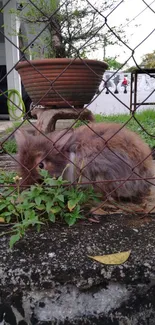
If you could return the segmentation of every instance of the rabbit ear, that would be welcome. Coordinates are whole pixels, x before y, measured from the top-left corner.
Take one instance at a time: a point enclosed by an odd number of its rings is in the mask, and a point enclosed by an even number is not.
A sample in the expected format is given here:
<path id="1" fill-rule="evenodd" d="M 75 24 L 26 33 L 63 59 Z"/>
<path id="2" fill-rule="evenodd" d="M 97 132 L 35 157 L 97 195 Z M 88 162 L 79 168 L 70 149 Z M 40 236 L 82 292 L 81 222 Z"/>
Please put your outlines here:
<path id="1" fill-rule="evenodd" d="M 67 130 L 63 130 L 58 132 L 53 132 L 52 137 L 53 138 L 51 138 L 53 142 L 56 142 L 55 147 L 59 149 L 60 150 L 62 150 L 67 143 L 69 141 L 73 134 L 73 130 L 69 130 L 67 133 Z"/>
<path id="2" fill-rule="evenodd" d="M 21 147 L 22 147 L 26 144 L 28 136 L 22 129 L 22 131 L 18 129 L 19 130 L 16 130 L 14 135 L 17 143 L 18 148 Z"/>

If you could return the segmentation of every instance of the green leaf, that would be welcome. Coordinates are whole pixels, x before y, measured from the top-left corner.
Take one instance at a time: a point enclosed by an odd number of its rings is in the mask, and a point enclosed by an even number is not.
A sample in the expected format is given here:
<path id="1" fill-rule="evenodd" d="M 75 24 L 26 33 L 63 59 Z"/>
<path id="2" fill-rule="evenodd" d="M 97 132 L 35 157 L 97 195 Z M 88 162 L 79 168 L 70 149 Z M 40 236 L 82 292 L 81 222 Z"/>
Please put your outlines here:
<path id="1" fill-rule="evenodd" d="M 35 208 L 40 211 L 45 210 L 45 205 L 44 204 L 41 204 Z"/>
<path id="2" fill-rule="evenodd" d="M 17 241 L 19 241 L 20 237 L 20 233 L 19 232 L 17 233 L 16 234 L 11 236 L 9 246 L 10 244 L 10 248 L 12 248 Z"/>
<path id="3" fill-rule="evenodd" d="M 5 217 L 9 216 L 13 214 L 13 212 L 9 211 L 11 212 L 6 212 L 8 211 L 1 213 L 0 215 L 1 217 Z"/>
<path id="4" fill-rule="evenodd" d="M 28 209 L 30 210 L 24 211 L 24 212 L 25 219 L 29 220 L 27 219 L 33 220 L 31 219 L 35 218 L 36 214 L 35 216 L 35 212 L 36 211 L 32 210 Z"/>
<path id="5" fill-rule="evenodd" d="M 44 180 L 46 185 L 53 186 L 54 186 L 58 185 L 57 180 L 52 178 L 49 178 Z"/>
<path id="6" fill-rule="evenodd" d="M 23 202 L 20 207 L 23 211 L 25 208 L 25 210 L 36 207 L 36 204 L 34 203 L 27 202 Z"/>
<path id="7" fill-rule="evenodd" d="M 70 219 L 69 220 L 68 225 L 71 226 L 75 224 L 76 222 L 76 218 L 72 218 Z"/>
<path id="8" fill-rule="evenodd" d="M 45 224 L 43 222 L 39 221 L 37 217 L 35 217 L 35 218 L 27 220 L 25 220 L 27 219 L 23 220 L 22 225 L 25 229 L 26 228 L 31 225 L 33 226 L 39 224 Z"/>
<path id="9" fill-rule="evenodd" d="M 64 195 L 60 194 L 56 197 L 58 201 L 59 200 L 62 202 L 64 202 Z"/>
<path id="10" fill-rule="evenodd" d="M 69 200 L 67 204 L 68 208 L 70 212 L 75 208 L 77 204 L 77 200 Z"/>
<path id="11" fill-rule="evenodd" d="M 3 210 L 5 207 L 6 209 L 7 203 L 8 202 L 1 204 L 0 205 L 0 210 Z"/>
<path id="12" fill-rule="evenodd" d="M 11 215 L 7 217 L 6 218 L 6 222 L 9 223 L 10 223 L 11 219 Z"/>
<path id="13" fill-rule="evenodd" d="M 11 204 L 7 206 L 7 208 L 10 212 L 14 210 L 14 208 L 12 204 Z"/>
<path id="14" fill-rule="evenodd" d="M 46 209 L 47 213 L 49 213 L 51 209 L 52 205 L 53 207 L 53 202 L 49 201 L 46 203 Z"/>
<path id="15" fill-rule="evenodd" d="M 29 195 L 31 198 L 35 198 L 38 197 L 43 190 L 43 188 L 39 185 L 35 185 L 31 186 L 30 190 Z"/>
<path id="16" fill-rule="evenodd" d="M 51 212 L 49 212 L 48 216 L 50 221 L 54 223 L 55 221 L 55 214 L 54 214 Z"/>
<path id="17" fill-rule="evenodd" d="M 49 175 L 48 171 L 44 169 L 40 170 L 39 169 L 39 173 L 43 178 L 47 178 Z"/>
<path id="18" fill-rule="evenodd" d="M 68 225 L 71 226 L 75 224 L 76 220 L 76 218 L 73 218 L 70 214 L 66 214 L 64 217 L 65 220 Z"/>
<path id="19" fill-rule="evenodd" d="M 60 184 L 64 181 L 63 180 L 62 176 L 59 176 L 57 180 Z"/>
<path id="20" fill-rule="evenodd" d="M 45 194 L 43 194 L 40 196 L 42 201 L 46 201 L 45 202 L 49 201 L 49 194 L 48 196 L 45 192 Z M 50 197 L 50 201 L 53 201 L 51 199 Z M 44 191 L 45 191 L 45 190 L 44 189 Z"/>
<path id="21" fill-rule="evenodd" d="M 37 206 L 40 206 L 41 201 L 41 197 L 39 196 L 35 198 L 35 202 Z"/>
<path id="22" fill-rule="evenodd" d="M 52 207 L 51 210 L 52 213 L 55 214 L 59 213 L 61 210 L 62 209 L 58 206 L 54 206 L 56 207 Z"/>

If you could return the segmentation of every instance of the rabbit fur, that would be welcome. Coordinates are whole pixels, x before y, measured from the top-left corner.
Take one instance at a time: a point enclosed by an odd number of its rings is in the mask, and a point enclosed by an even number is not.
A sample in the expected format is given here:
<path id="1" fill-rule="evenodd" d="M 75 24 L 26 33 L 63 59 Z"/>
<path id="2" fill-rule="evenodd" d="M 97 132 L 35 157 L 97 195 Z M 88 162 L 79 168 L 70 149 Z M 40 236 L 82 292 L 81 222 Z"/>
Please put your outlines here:
<path id="1" fill-rule="evenodd" d="M 85 182 L 94 181 L 94 188 L 106 195 L 110 195 L 114 198 L 119 199 L 123 199 L 141 198 L 149 193 L 151 180 L 144 180 L 144 178 L 149 178 L 153 176 L 153 162 L 149 146 L 135 133 L 120 125 L 115 123 L 91 123 L 87 126 L 81 126 L 72 130 L 55 131 L 46 135 L 33 136 L 23 131 L 16 131 L 15 136 L 18 147 L 18 151 L 20 174 L 22 177 L 22 184 L 26 185 L 30 185 L 40 181 L 40 175 L 37 169 L 42 168 L 47 169 L 51 177 L 57 177 L 61 175 L 67 164 L 69 164 L 64 173 L 64 178 L 71 182 L 78 181 L 79 177 L 81 182 Z M 130 178 L 133 180 L 123 181 L 118 181 Z M 99 181 L 96 185 L 95 181 Z"/>

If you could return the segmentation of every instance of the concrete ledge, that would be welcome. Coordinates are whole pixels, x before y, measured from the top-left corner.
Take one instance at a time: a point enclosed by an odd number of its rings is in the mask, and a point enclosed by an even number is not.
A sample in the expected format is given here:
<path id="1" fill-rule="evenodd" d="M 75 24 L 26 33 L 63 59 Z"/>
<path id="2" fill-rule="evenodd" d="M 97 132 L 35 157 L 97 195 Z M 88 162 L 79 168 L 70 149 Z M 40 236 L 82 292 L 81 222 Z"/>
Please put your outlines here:
<path id="1" fill-rule="evenodd" d="M 24 239 L 17 243 L 12 251 L 8 247 L 9 238 L 5 236 L 0 239 L 0 293 L 1 298 L 0 313 L 0 319 L 9 317 L 16 320 L 16 324 L 56 324 L 90 324 L 121 325 L 155 325 L 155 222 L 154 217 L 142 219 L 137 217 L 117 215 L 101 217 L 100 225 L 83 222 L 71 228 L 59 224 L 44 228 L 39 234 L 33 231 L 29 231 Z M 101 255 L 121 251 L 132 250 L 130 258 L 123 266 L 104 266 L 89 259 L 86 255 Z"/>

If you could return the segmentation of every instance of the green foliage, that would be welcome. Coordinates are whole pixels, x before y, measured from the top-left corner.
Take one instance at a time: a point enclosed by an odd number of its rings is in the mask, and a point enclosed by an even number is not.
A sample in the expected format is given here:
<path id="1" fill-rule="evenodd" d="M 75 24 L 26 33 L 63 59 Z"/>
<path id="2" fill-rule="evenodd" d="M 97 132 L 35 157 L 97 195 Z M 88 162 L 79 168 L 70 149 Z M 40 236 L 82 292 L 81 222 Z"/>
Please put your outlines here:
<path id="1" fill-rule="evenodd" d="M 151 147 L 155 147 L 155 127 L 154 123 L 155 117 L 155 110 L 151 109 L 149 109 L 144 111 L 136 113 L 135 115 L 136 121 L 133 117 L 126 126 L 128 128 L 140 135 L 145 142 Z M 130 119 L 130 115 L 128 114 L 122 114 L 107 116 L 105 116 L 97 114 L 98 115 L 95 115 L 96 122 L 115 122 L 124 124 L 125 123 Z M 146 132 L 142 129 L 145 128 Z M 138 123 L 139 121 L 140 125 Z"/>
<path id="2" fill-rule="evenodd" d="M 24 236 L 27 229 L 35 226 L 39 232 L 41 225 L 42 225 L 48 222 L 54 222 L 58 219 L 66 222 L 70 226 L 74 224 L 79 219 L 83 218 L 83 213 L 85 208 L 91 201 L 98 200 L 99 195 L 95 194 L 92 187 L 88 187 L 72 186 L 66 181 L 61 176 L 57 179 L 49 177 L 47 170 L 41 170 L 41 174 L 43 181 L 41 185 L 37 184 L 32 186 L 24 191 L 20 192 L 20 178 L 17 176 L 13 178 L 17 186 L 13 192 L 13 187 L 1 190 L 0 205 L 1 218 L 4 222 L 13 224 L 11 231 L 13 234 L 10 240 L 10 247 L 14 246 L 14 243 Z M 6 178 L 5 178 L 4 173 L 1 179 L 6 185 Z M 10 181 L 9 177 L 7 181 Z"/>
<path id="3" fill-rule="evenodd" d="M 141 63 L 139 64 L 140 68 L 144 68 L 148 69 L 155 68 L 155 49 L 152 53 L 148 53 L 144 55 L 143 55 Z M 133 72 L 131 71 L 139 69 L 135 66 L 133 66 L 131 67 L 127 69 L 126 68 L 126 72 Z"/>
<path id="4" fill-rule="evenodd" d="M 123 72 L 132 72 L 136 70 L 137 70 L 139 69 L 135 66 L 132 66 L 128 68 Z"/>
<path id="5" fill-rule="evenodd" d="M 122 27 L 111 26 L 111 30 L 104 26 L 103 25 L 103 17 L 109 10 L 113 10 L 119 0 L 100 1 L 95 1 L 91 7 L 86 0 L 70 0 L 66 1 L 58 0 L 33 0 L 33 3 L 25 1 L 23 3 L 23 10 L 21 11 L 12 12 L 12 14 L 18 14 L 20 20 L 27 24 L 28 28 L 28 34 L 34 35 L 34 37 L 38 34 L 40 30 L 43 30 L 46 24 L 47 28 L 40 34 L 34 44 L 34 46 L 31 52 L 33 58 L 58 57 L 73 57 L 77 56 L 77 49 L 79 49 L 78 54 L 83 57 L 87 57 L 90 52 L 103 47 L 104 40 L 106 37 L 106 46 L 110 44 L 119 44 L 119 40 L 117 40 L 111 31 L 112 30 L 125 41 L 125 36 Z M 24 36 L 20 31 L 20 39 L 23 44 L 21 48 L 24 52 L 26 46 L 26 42 L 24 42 Z"/>
<path id="6" fill-rule="evenodd" d="M 105 62 L 108 63 L 109 67 L 109 71 L 111 69 L 116 70 L 121 68 L 123 64 L 117 61 L 116 58 L 117 57 L 107 57 L 106 59 L 105 57 Z"/>
<path id="7" fill-rule="evenodd" d="M 17 175 L 16 174 L 15 172 L 8 172 L 1 170 L 0 171 L 0 184 L 4 184 L 2 185 L 9 184 L 14 184 L 13 178 Z"/>
<path id="8" fill-rule="evenodd" d="M 140 65 L 141 67 L 146 68 L 155 68 L 155 49 L 152 53 L 148 53 L 146 54 L 142 57 L 142 61 Z"/>
<path id="9" fill-rule="evenodd" d="M 7 152 L 5 153 L 15 154 L 17 151 L 17 146 L 16 142 L 14 138 L 8 138 L 1 147 L 0 149 L 0 153 Z M 27 125 L 28 123 L 27 119 L 26 121 L 25 119 L 24 124 L 20 121 L 19 123 L 19 121 L 13 122 L 11 127 L 9 127 L 4 131 L 0 133 L 0 138 L 5 138 L 5 136 L 10 135 L 21 125 L 24 126 L 22 125 Z"/>
<path id="10" fill-rule="evenodd" d="M 7 153 L 14 154 L 17 152 L 17 145 L 15 140 L 14 139 L 10 140 L 8 139 L 5 143 L 4 141 L 3 147 L 1 151 L 3 152 L 3 151 Z"/>

